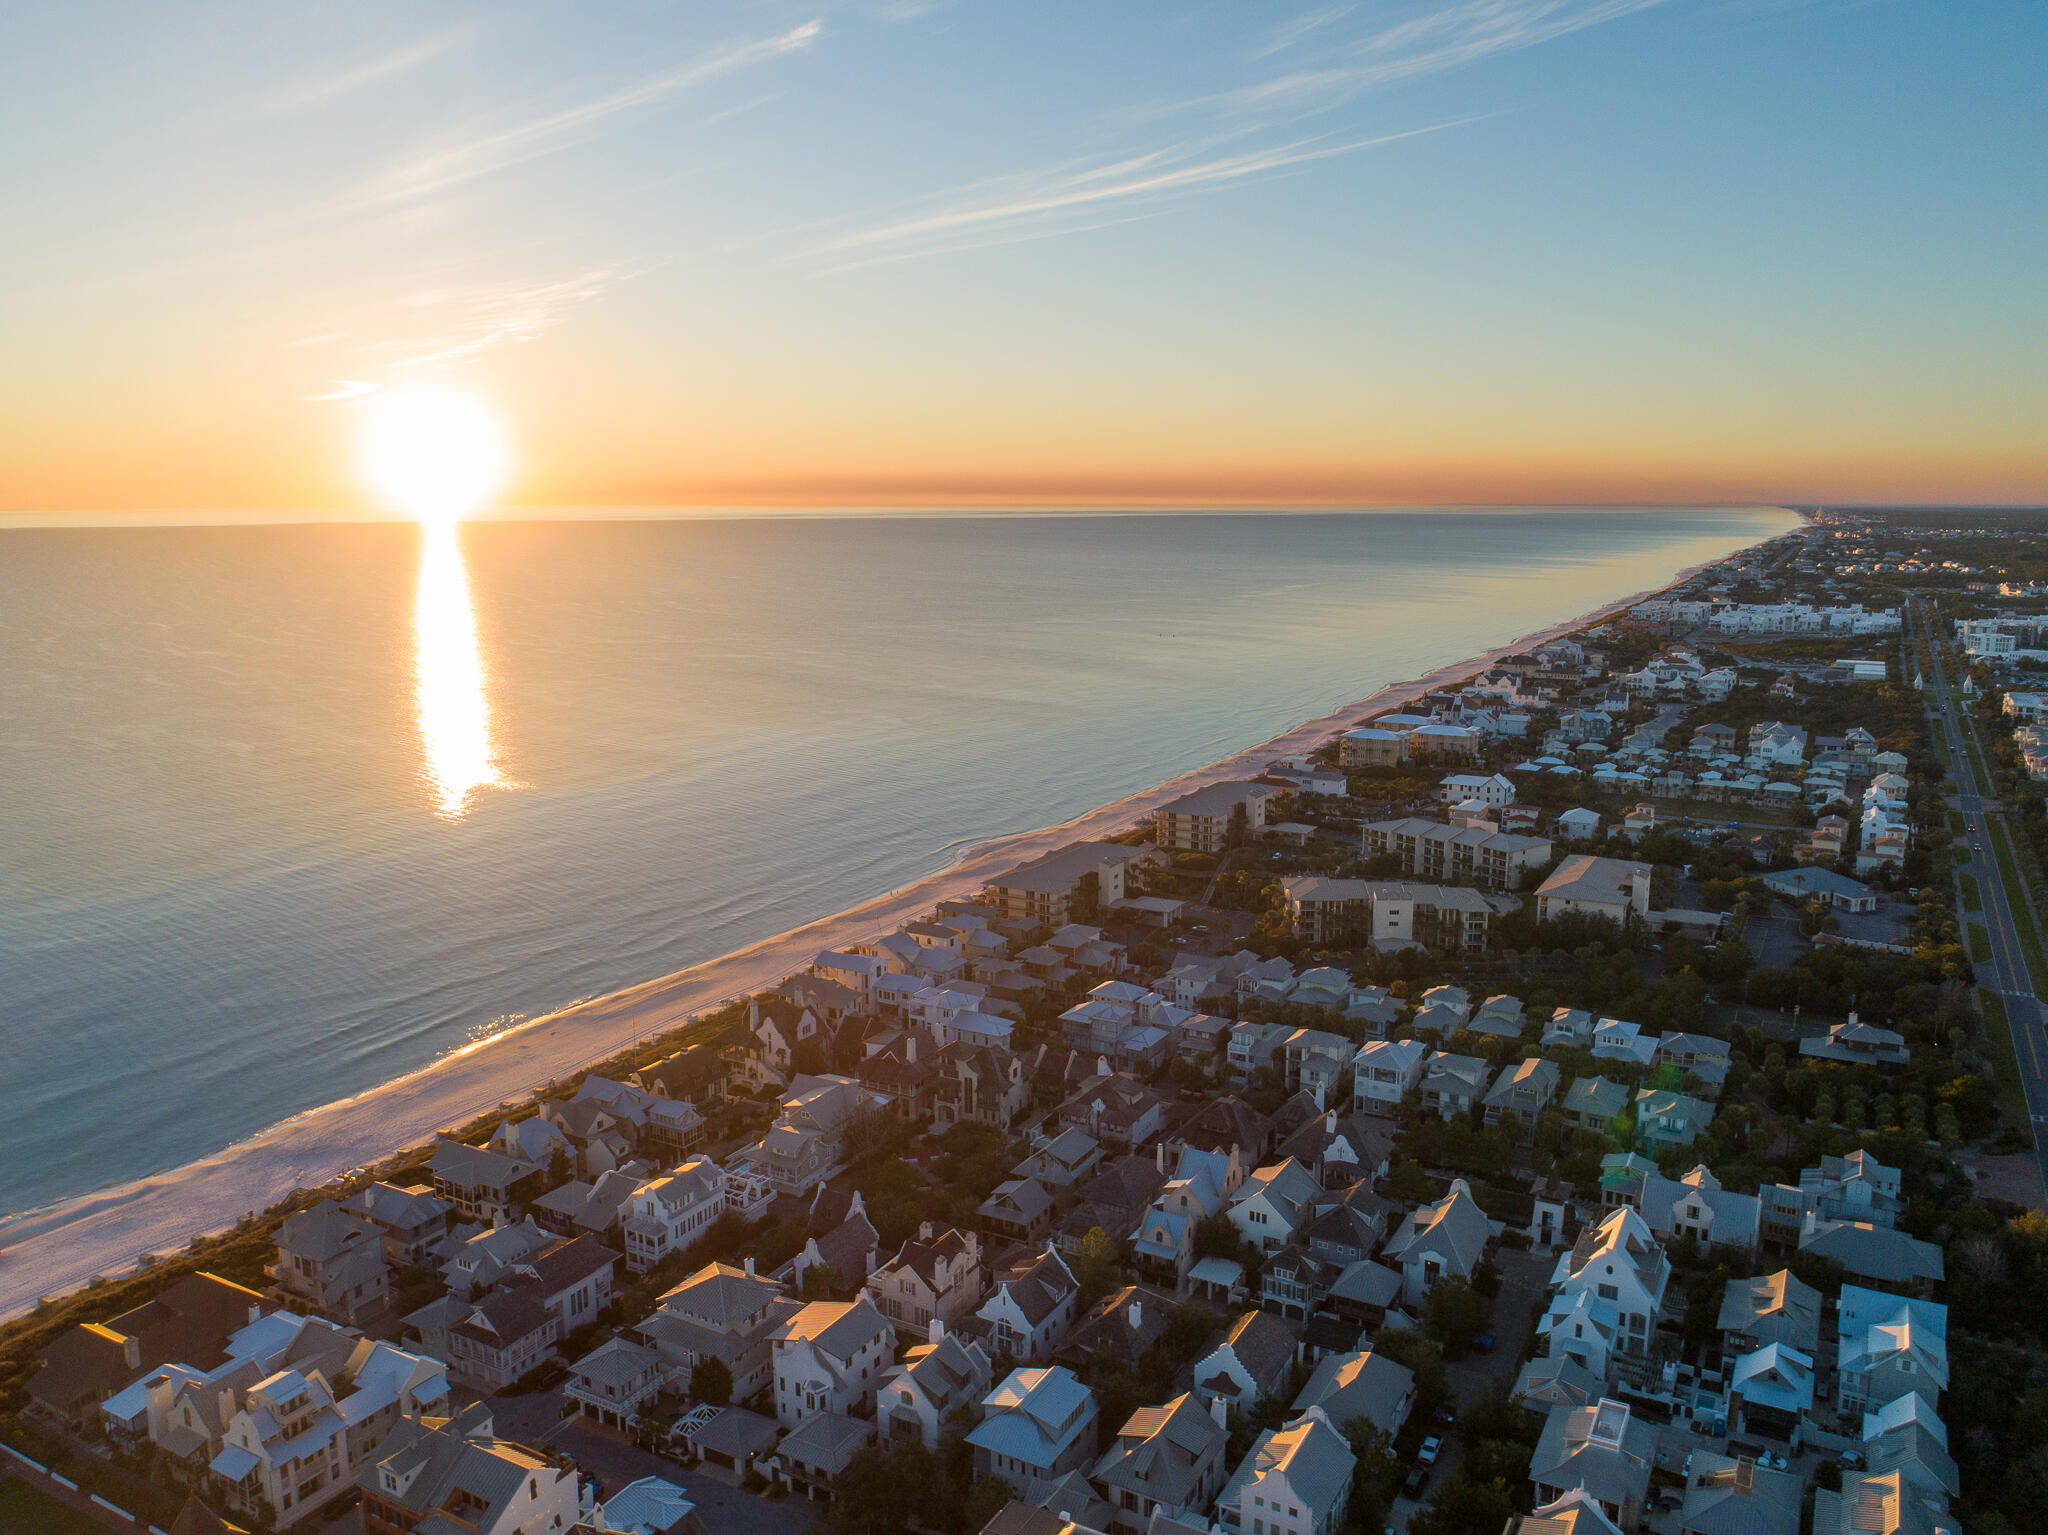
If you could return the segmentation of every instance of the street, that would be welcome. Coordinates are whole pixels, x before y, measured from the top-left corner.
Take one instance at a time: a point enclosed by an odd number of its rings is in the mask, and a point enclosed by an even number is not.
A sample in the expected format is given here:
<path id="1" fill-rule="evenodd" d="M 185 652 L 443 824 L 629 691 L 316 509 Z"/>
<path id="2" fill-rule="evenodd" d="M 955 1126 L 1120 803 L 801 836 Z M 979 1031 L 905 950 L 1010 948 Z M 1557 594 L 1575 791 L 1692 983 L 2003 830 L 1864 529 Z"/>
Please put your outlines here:
<path id="1" fill-rule="evenodd" d="M 1931 706 L 1938 712 L 1956 786 L 1956 806 L 1964 817 L 1970 860 L 1958 868 L 1974 877 L 1983 900 L 1982 912 L 1964 915 L 1966 920 L 1981 918 L 1990 935 L 1992 958 L 1976 965 L 1977 979 L 2000 996 L 2006 1009 L 2035 1144 L 2034 1155 L 2045 1189 L 2048 1184 L 2048 1059 L 2048 1040 L 2044 1040 L 2041 1007 L 2035 994 L 1993 848 L 1987 803 L 1992 797 L 1965 745 L 1956 699 L 1946 677 L 1941 638 L 1921 599 L 1908 599 L 1908 620 L 1921 626 L 1929 637 L 1932 666 L 1926 689 Z"/>

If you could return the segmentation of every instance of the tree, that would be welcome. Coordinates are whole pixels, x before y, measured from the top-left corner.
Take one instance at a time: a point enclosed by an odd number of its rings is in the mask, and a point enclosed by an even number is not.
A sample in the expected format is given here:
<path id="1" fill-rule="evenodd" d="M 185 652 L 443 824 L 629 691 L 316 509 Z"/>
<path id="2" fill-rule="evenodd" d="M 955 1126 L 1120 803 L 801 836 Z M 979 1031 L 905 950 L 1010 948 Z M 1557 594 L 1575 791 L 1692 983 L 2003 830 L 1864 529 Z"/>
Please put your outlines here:
<path id="1" fill-rule="evenodd" d="M 1491 1311 L 1488 1301 L 1462 1278 L 1451 1276 L 1440 1280 L 1430 1291 L 1426 1308 L 1427 1325 L 1448 1358 L 1462 1358 L 1469 1350 L 1473 1339 L 1486 1329 Z"/>
<path id="2" fill-rule="evenodd" d="M 1078 1309 L 1085 1311 L 1103 1296 L 1121 1285 L 1123 1278 L 1121 1245 L 1100 1226 L 1091 1227 L 1083 1238 L 1074 1266 L 1075 1277 L 1079 1286 Z"/>
<path id="3" fill-rule="evenodd" d="M 691 1396 L 708 1405 L 721 1406 L 729 1403 L 733 1386 L 733 1379 L 729 1368 L 723 1360 L 714 1356 L 705 1358 L 694 1366 L 691 1377 Z"/>

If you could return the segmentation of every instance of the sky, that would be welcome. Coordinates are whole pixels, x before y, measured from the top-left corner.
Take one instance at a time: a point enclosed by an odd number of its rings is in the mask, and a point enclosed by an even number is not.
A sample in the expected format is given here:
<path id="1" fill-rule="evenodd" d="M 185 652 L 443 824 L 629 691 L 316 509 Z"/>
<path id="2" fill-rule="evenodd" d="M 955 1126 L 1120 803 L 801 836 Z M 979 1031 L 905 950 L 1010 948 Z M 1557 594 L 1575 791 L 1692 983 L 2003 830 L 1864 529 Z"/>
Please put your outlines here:
<path id="1" fill-rule="evenodd" d="M 505 500 L 530 507 L 2048 501 L 2048 7 L 2035 0 L 1213 0 L 716 0 L 712 1 L 14 4 L 0 26 L 0 508 L 10 512 L 304 508 L 359 515 L 370 503 L 354 450 L 368 399 L 414 383 L 473 392 L 504 422 L 516 466 Z"/>

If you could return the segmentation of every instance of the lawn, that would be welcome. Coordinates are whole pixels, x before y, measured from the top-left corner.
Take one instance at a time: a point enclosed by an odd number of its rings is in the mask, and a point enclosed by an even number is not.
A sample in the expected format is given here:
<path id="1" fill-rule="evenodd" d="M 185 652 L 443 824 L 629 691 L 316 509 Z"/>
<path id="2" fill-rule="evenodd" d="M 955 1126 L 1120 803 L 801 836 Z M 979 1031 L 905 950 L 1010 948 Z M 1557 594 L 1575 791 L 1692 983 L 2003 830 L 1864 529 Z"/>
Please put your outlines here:
<path id="1" fill-rule="evenodd" d="M 1967 837 L 1967 825 L 1964 815 L 1959 810 L 1949 810 L 1948 815 L 1948 821 L 1952 835 L 1959 838 Z"/>
<path id="2" fill-rule="evenodd" d="M 1976 877 L 1971 874 L 1965 873 L 1959 876 L 1959 880 L 1963 902 L 1966 910 L 1973 912 L 1981 910 L 1982 904 L 1981 892 Z"/>
<path id="3" fill-rule="evenodd" d="M 103 1535 L 104 1527 L 85 1515 L 16 1477 L 0 1478 L 0 1532 L 33 1532 L 37 1535 Z"/>
<path id="4" fill-rule="evenodd" d="M 2008 1124 L 2031 1136 L 2031 1121 L 2021 1080 L 2008 1018 L 2002 998 L 1988 988 L 1979 988 L 1980 1007 L 1985 1018 L 2000 1109 Z"/>
<path id="5" fill-rule="evenodd" d="M 1976 923 L 1969 923 L 1968 928 L 1968 943 L 1972 962 L 1985 962 L 1992 958 L 1992 946 L 1988 931 L 1984 926 Z"/>

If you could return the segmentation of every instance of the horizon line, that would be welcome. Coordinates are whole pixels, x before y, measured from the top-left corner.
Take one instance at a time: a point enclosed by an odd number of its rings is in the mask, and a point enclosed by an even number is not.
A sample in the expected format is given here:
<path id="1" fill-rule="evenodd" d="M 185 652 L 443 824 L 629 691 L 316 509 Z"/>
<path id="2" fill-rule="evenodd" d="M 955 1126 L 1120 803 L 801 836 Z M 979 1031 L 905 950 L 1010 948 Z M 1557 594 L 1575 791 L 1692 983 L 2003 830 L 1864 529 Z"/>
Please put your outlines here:
<path id="1" fill-rule="evenodd" d="M 1143 517 L 1151 516 L 1364 515 L 1474 515 L 1558 512 L 1777 511 L 1803 517 L 1822 510 L 2048 510 L 2048 506 L 2025 503 L 1829 503 L 1717 500 L 1661 501 L 1637 500 L 1563 501 L 1360 503 L 1260 501 L 1203 503 L 1056 503 L 891 505 L 875 503 L 766 505 L 746 504 L 574 504 L 501 507 L 459 519 L 471 523 L 677 521 Z M 0 531 L 58 529 L 411 524 L 418 519 L 378 509 L 289 508 L 179 508 L 0 510 Z"/>

